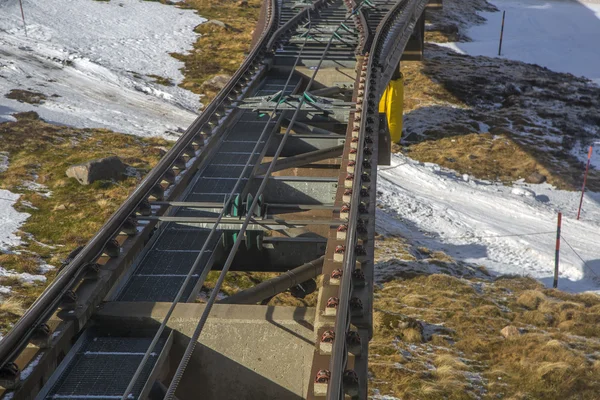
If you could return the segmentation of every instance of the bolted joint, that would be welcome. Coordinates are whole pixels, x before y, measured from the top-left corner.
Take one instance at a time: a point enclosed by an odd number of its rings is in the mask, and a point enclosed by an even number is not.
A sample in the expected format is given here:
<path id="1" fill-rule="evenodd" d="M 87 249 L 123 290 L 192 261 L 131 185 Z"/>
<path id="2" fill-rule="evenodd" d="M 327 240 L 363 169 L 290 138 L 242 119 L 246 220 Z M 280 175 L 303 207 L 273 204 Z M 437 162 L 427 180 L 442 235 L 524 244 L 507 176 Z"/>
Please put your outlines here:
<path id="1" fill-rule="evenodd" d="M 366 280 L 364 273 L 361 269 L 355 269 L 352 274 L 352 279 L 355 287 L 365 286 Z"/>
<path id="2" fill-rule="evenodd" d="M 352 315 L 362 315 L 363 307 L 362 301 L 357 297 L 352 297 L 349 302 L 349 305 Z"/>
<path id="3" fill-rule="evenodd" d="M 336 297 L 330 297 L 327 302 L 326 307 L 326 308 L 330 308 L 337 309 L 337 308 L 339 305 L 339 299 Z"/>
<path id="4" fill-rule="evenodd" d="M 344 184 L 345 188 L 352 188 L 353 186 L 354 178 L 354 174 L 347 174 L 345 179 Z M 353 159 L 352 161 L 354 161 Z"/>
<path id="5" fill-rule="evenodd" d="M 349 214 L 351 209 L 350 204 L 346 203 L 344 203 L 341 208 L 340 211 L 340 219 L 347 221 L 349 218 Z"/>
<path id="6" fill-rule="evenodd" d="M 174 183 L 176 179 L 176 175 L 174 171 L 171 169 L 170 169 L 166 171 L 162 177 L 162 181 L 160 182 L 165 182 L 169 184 L 169 185 Z"/>
<path id="7" fill-rule="evenodd" d="M 352 193 L 352 189 L 348 188 L 350 189 L 345 189 L 343 195 L 343 201 L 347 203 L 349 203 L 351 200 Z"/>
<path id="8" fill-rule="evenodd" d="M 176 169 L 183 170 L 187 169 L 186 168 L 186 164 L 187 164 L 185 159 L 183 156 L 179 156 L 174 160 L 173 165 Z"/>
<path id="9" fill-rule="evenodd" d="M 133 217 L 128 217 L 123 223 L 120 229 L 120 231 L 128 236 L 135 236 L 137 233 L 137 220 Z"/>
<path id="10" fill-rule="evenodd" d="M 20 384 L 20 372 L 19 368 L 16 363 L 12 362 L 7 362 L 0 370 L 0 385 L 6 389 L 11 390 L 18 388 Z"/>
<path id="11" fill-rule="evenodd" d="M 120 253 L 120 246 L 119 242 L 115 239 L 112 239 L 105 245 L 104 252 L 108 257 L 114 258 L 119 257 Z"/>
<path id="12" fill-rule="evenodd" d="M 149 195 L 153 197 L 157 200 L 160 201 L 164 200 L 164 188 L 159 184 L 157 184 L 153 186 L 153 187 L 150 191 Z"/>
<path id="13" fill-rule="evenodd" d="M 150 202 L 146 199 L 144 200 L 143 200 L 138 204 L 136 212 L 143 216 L 149 216 L 152 214 L 152 210 Z"/>
<path id="14" fill-rule="evenodd" d="M 344 392 L 348 395 L 352 397 L 357 396 L 359 391 L 359 381 L 357 373 L 353 370 L 345 370 L 343 376 L 343 382 Z"/>
<path id="15" fill-rule="evenodd" d="M 60 307 L 64 310 L 73 310 L 76 306 L 78 296 L 77 295 L 73 290 L 68 290 L 62 295 L 61 300 Z"/>
<path id="16" fill-rule="evenodd" d="M 333 349 L 333 343 L 335 339 L 335 332 L 332 330 L 328 330 L 324 332 L 323 333 L 320 340 L 319 346 L 321 354 L 331 354 Z"/>
<path id="17" fill-rule="evenodd" d="M 343 225 L 339 225 L 337 229 L 336 236 L 338 240 L 345 240 L 347 235 L 348 225 L 346 224 L 341 224 Z"/>
<path id="18" fill-rule="evenodd" d="M 30 339 L 30 342 L 41 349 L 44 349 L 50 347 L 52 336 L 50 328 L 45 322 L 36 328 L 33 334 Z"/>
<path id="19" fill-rule="evenodd" d="M 336 262 L 342 262 L 343 260 L 346 249 L 346 246 L 344 245 L 337 245 L 334 251 L 333 260 Z"/>
<path id="20" fill-rule="evenodd" d="M 352 160 L 348 162 L 347 167 L 347 172 L 353 174 L 355 171 L 356 161 L 354 160 Z"/>
<path id="21" fill-rule="evenodd" d="M 96 279 L 98 278 L 98 274 L 100 270 L 100 264 L 96 263 L 89 263 L 85 265 L 86 273 L 84 277 L 86 279 Z"/>
<path id="22" fill-rule="evenodd" d="M 351 148 L 349 152 L 349 160 L 356 160 L 356 158 L 358 150 L 355 148 Z"/>
<path id="23" fill-rule="evenodd" d="M 327 391 L 329 380 L 330 382 L 331 375 L 330 371 L 325 369 L 320 369 L 317 373 L 314 380 L 313 393 L 314 397 L 322 397 L 327 395 Z"/>

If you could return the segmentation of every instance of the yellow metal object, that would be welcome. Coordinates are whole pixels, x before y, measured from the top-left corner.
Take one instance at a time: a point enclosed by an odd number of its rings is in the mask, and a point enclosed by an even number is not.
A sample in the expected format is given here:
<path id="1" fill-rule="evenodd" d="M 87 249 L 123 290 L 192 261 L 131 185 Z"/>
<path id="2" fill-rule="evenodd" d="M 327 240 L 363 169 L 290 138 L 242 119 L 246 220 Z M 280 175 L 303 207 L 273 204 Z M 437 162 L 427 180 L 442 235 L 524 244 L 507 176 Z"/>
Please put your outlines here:
<path id="1" fill-rule="evenodd" d="M 404 88 L 403 79 L 401 76 L 400 78 L 389 82 L 379 104 L 379 113 L 385 113 L 392 142 L 399 142 L 402 136 L 403 110 L 403 96 Z"/>

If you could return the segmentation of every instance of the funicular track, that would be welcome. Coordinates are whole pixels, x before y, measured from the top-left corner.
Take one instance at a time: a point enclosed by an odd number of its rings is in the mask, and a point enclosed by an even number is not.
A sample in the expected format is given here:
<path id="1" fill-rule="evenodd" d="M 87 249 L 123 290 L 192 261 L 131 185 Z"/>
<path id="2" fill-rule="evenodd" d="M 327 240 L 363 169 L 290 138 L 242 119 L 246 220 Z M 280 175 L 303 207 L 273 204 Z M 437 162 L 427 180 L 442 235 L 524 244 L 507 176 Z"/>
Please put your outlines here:
<path id="1" fill-rule="evenodd" d="M 0 344 L 0 383 L 5 389 L 4 398 L 31 399 L 232 398 L 367 398 L 367 354 L 372 328 L 373 256 L 375 190 L 379 135 L 377 102 L 398 65 L 409 38 L 421 20 L 426 0 L 321 0 L 315 1 L 265 0 L 252 51 L 233 78 L 90 242 L 74 256 Z M 229 271 L 274 271 L 282 275 L 222 300 L 218 292 Z M 315 307 L 289 307 L 261 305 L 285 289 L 310 290 L 310 279 L 318 277 L 318 296 Z M 222 271 L 205 304 L 194 303 L 211 270 Z"/>

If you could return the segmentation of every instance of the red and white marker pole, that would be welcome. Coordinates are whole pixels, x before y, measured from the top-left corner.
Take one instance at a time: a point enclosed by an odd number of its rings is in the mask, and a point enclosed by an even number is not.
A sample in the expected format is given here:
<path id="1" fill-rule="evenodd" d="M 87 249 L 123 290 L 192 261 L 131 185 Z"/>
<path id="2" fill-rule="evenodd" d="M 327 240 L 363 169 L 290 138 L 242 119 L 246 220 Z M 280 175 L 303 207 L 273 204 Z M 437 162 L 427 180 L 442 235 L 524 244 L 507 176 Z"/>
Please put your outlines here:
<path id="1" fill-rule="evenodd" d="M 554 275 L 553 288 L 557 288 L 558 283 L 559 269 L 560 242 L 561 236 L 562 217 L 562 213 L 560 212 L 558 213 L 557 232 L 556 240 L 555 259 L 555 268 Z"/>
<path id="2" fill-rule="evenodd" d="M 578 219 L 579 221 L 580 217 L 585 190 L 587 179 L 588 174 L 593 150 L 593 146 L 590 146 L 589 149 L 588 154 L 588 158 L 585 172 L 580 201 L 577 217 L 577 221 Z"/>

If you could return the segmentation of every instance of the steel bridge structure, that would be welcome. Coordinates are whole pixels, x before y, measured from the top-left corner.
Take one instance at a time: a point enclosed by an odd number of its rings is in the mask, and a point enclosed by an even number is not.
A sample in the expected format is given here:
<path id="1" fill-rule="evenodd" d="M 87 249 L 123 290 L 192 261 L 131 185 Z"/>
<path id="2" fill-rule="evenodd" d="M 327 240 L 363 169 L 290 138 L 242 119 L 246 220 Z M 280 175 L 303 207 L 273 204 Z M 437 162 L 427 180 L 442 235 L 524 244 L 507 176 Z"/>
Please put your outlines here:
<path id="1" fill-rule="evenodd" d="M 368 344 L 372 334 L 374 234 L 377 166 L 389 160 L 389 136 L 378 109 L 379 101 L 390 79 L 397 74 L 401 60 L 420 60 L 423 53 L 425 8 L 442 6 L 440 1 L 414 0 L 264 0 L 250 52 L 235 75 L 86 246 L 76 252 L 34 304 L 0 342 L 0 394 L 5 399 L 209 399 L 366 399 L 368 395 Z M 273 278 L 222 299 L 219 288 L 232 271 L 276 272 Z M 314 307 L 273 305 L 268 301 L 286 290 L 300 297 L 318 290 Z M 206 278 L 212 270 L 219 276 L 206 295 Z M 203 287 L 207 300 L 196 302 Z"/>

